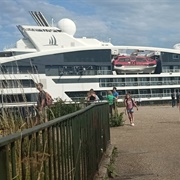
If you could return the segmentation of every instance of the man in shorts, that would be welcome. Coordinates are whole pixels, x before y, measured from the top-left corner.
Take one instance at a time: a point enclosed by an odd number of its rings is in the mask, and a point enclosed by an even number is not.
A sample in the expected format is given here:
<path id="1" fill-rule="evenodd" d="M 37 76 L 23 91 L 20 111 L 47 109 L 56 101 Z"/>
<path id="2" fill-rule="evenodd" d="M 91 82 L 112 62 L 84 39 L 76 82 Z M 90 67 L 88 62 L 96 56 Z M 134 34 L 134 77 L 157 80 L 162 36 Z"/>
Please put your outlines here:
<path id="1" fill-rule="evenodd" d="M 40 123 L 46 122 L 48 121 L 47 114 L 47 110 L 46 97 L 46 93 L 43 89 L 43 85 L 42 83 L 38 83 L 37 85 L 36 83 L 36 87 L 39 92 L 38 94 L 37 107 L 37 121 L 38 125 Z"/>

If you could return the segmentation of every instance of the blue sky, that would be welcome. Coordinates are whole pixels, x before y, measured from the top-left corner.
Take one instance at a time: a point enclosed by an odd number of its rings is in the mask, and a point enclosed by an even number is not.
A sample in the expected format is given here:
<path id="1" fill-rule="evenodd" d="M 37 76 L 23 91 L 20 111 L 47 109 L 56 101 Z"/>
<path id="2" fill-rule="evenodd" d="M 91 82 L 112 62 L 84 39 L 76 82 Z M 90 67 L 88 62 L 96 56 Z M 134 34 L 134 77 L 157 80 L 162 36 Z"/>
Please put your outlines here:
<path id="1" fill-rule="evenodd" d="M 34 21 L 28 13 L 28 11 L 41 11 L 49 21 L 51 21 L 52 16 L 56 24 L 61 18 L 71 18 L 75 23 L 77 28 L 76 37 L 83 37 L 83 36 L 96 38 L 102 41 L 107 41 L 111 38 L 113 45 L 135 45 L 150 46 L 171 48 L 175 44 L 180 42 L 180 1 L 178 0 L 105 0 L 0 0 L 0 51 L 5 47 L 11 47 L 16 41 L 22 37 L 16 26 L 20 24 L 29 25 L 35 25 Z"/>

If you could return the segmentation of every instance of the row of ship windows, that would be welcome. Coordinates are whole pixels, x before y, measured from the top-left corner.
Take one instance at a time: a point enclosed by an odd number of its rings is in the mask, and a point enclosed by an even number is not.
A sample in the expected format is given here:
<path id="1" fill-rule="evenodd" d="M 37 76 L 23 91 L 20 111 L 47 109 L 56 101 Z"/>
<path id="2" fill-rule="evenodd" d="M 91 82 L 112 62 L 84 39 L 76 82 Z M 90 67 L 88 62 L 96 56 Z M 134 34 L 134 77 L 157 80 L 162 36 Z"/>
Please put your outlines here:
<path id="1" fill-rule="evenodd" d="M 91 79 L 87 78 L 71 79 L 73 78 L 67 79 L 63 79 L 61 78 L 57 79 L 53 79 L 54 82 L 58 84 L 73 83 L 99 83 L 100 85 L 100 87 L 104 87 L 119 86 L 144 86 L 161 85 L 171 85 L 180 84 L 180 77 L 176 77 L 172 78 L 166 77 L 168 78 L 153 78 L 155 79 L 143 78 L 139 79 L 135 78 L 129 78 L 113 79 L 109 78 L 105 79 Z"/>
<path id="2" fill-rule="evenodd" d="M 173 59 L 179 59 L 179 54 L 173 54 L 172 58 L 173 56 Z"/>
<path id="3" fill-rule="evenodd" d="M 99 84 L 101 88 L 102 87 L 112 87 L 117 86 L 115 87 L 130 86 L 153 86 L 168 85 L 179 85 L 180 83 L 180 81 L 163 81 L 165 82 L 159 81 L 160 82 L 156 81 L 154 82 L 140 82 L 136 83 L 132 82 L 126 83 L 101 83 Z"/>
<path id="4" fill-rule="evenodd" d="M 86 66 L 88 65 L 84 66 L 60 66 L 56 65 L 58 66 L 46 66 L 45 70 L 45 74 L 48 76 L 54 76 L 71 75 L 93 75 L 108 74 L 112 74 L 111 67 L 112 66 Z"/>
<path id="5" fill-rule="evenodd" d="M 6 95 L 1 93 L 0 98 L 0 103 L 20 103 L 25 102 L 23 103 L 30 102 L 36 102 L 38 97 L 38 94 L 36 93 L 24 94 L 26 93 L 20 94 L 14 94 Z"/>
<path id="6" fill-rule="evenodd" d="M 172 56 L 170 52 L 170 54 L 166 53 L 165 56 L 162 56 L 162 61 L 165 62 L 179 62 L 180 60 L 180 55 L 178 54 L 172 54 Z"/>
<path id="7" fill-rule="evenodd" d="M 48 76 L 53 76 L 70 75 L 93 75 L 108 74 L 112 74 L 111 67 L 112 66 L 87 66 L 89 65 L 81 66 L 68 66 L 52 65 L 49 65 L 45 66 L 45 74 Z M 36 66 L 1 66 L 0 70 L 1 74 L 6 74 L 31 73 L 38 73 L 38 67 Z"/>
<path id="8" fill-rule="evenodd" d="M 135 78 L 117 79 L 91 79 L 87 78 L 73 79 L 53 79 L 54 82 L 58 84 L 73 83 L 99 83 L 99 86 L 102 87 L 111 87 L 115 86 L 119 87 L 126 86 L 150 86 L 169 85 L 179 85 L 180 83 L 180 77 L 175 78 L 177 79 L 168 79 L 170 78 L 165 79 L 165 78 L 160 81 L 151 80 L 151 81 L 144 79 L 144 81 L 134 81 Z M 6 80 L 0 81 L 0 88 L 11 88 L 28 87 L 35 87 L 35 82 L 34 84 L 33 80 L 20 80 L 14 79 L 16 80 Z M 122 80 L 126 80 L 127 81 L 122 81 Z M 119 83 L 118 81 L 119 79 Z"/>
<path id="9" fill-rule="evenodd" d="M 173 89 L 142 89 L 128 90 L 124 89 L 126 90 L 117 90 L 119 94 L 120 95 L 124 95 L 128 92 L 129 92 L 133 95 L 140 94 L 170 94 L 172 90 Z M 66 92 L 67 95 L 71 97 L 86 97 L 88 92 L 82 91 L 80 92 Z M 107 91 L 96 91 L 96 94 L 99 96 L 107 96 Z"/>
<path id="10" fill-rule="evenodd" d="M 19 80 L 15 79 L 13 80 L 4 80 L 0 81 L 0 88 L 26 88 L 35 87 L 35 82 L 32 80 Z"/>
<path id="11" fill-rule="evenodd" d="M 180 80 L 180 77 L 138 77 L 134 78 L 101 78 L 100 81 L 103 82 L 130 82 L 145 81 L 167 81 L 176 80 Z"/>

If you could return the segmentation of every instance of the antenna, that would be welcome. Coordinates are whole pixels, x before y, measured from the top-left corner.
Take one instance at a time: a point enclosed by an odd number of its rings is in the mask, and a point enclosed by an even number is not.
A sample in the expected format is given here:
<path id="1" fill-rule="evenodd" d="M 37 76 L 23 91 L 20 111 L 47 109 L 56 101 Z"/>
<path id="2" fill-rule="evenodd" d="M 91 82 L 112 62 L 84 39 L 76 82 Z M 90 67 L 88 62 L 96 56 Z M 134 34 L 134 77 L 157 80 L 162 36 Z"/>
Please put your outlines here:
<path id="1" fill-rule="evenodd" d="M 54 20 L 52 16 L 51 21 L 51 26 L 54 27 Z"/>

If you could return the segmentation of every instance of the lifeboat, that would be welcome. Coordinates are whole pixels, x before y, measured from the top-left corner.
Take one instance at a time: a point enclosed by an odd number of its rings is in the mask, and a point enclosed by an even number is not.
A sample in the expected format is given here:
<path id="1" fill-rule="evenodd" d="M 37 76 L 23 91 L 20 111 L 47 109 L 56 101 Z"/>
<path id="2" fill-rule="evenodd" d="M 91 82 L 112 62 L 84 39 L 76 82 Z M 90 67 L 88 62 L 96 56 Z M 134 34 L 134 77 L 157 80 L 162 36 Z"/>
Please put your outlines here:
<path id="1" fill-rule="evenodd" d="M 113 61 L 114 70 L 119 73 L 154 73 L 155 69 L 157 65 L 157 64 L 156 60 L 150 58 L 145 56 L 118 56 Z"/>

